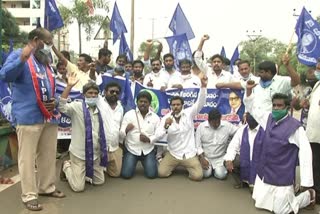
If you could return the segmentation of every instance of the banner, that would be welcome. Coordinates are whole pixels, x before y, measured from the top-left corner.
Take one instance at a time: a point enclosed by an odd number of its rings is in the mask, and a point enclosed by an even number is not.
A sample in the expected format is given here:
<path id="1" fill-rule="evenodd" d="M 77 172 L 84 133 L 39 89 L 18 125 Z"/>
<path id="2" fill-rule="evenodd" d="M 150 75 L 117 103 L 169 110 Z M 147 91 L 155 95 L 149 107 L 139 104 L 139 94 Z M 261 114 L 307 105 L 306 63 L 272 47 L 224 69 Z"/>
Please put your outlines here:
<path id="1" fill-rule="evenodd" d="M 58 127 L 58 139 L 71 139 L 71 118 L 66 115 L 63 113 L 61 113 L 61 115 Z M 80 90 L 76 90 L 72 89 L 70 93 L 68 98 L 68 102 L 80 100 L 81 101 L 84 99 L 82 93 L 81 94 Z M 58 81 L 56 83 L 56 93 L 59 99 L 66 86 L 66 84 Z"/>

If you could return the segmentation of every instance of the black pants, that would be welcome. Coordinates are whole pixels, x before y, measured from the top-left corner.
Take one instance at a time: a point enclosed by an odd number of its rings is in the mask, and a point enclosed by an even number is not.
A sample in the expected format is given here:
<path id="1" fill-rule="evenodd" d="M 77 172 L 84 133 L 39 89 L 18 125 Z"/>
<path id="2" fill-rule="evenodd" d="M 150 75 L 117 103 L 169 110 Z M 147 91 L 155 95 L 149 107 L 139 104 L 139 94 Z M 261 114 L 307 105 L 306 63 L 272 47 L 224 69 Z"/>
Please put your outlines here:
<path id="1" fill-rule="evenodd" d="M 314 188 L 316 192 L 317 198 L 317 202 L 319 205 L 320 201 L 320 144 L 318 143 L 313 143 L 311 142 L 310 144 L 311 146 L 313 158 L 313 174 L 314 184 Z"/>

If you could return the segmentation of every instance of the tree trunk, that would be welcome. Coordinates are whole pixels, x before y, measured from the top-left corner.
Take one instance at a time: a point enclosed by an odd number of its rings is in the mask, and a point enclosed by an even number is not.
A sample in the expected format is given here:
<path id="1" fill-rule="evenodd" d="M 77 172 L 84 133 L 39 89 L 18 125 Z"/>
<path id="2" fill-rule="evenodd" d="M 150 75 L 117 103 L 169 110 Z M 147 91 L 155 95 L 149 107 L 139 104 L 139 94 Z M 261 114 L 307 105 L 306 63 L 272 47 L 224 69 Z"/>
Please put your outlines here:
<path id="1" fill-rule="evenodd" d="M 82 42 L 81 37 L 81 24 L 78 20 L 78 26 L 79 40 L 79 54 L 83 53 L 82 52 L 82 45 L 81 40 Z"/>

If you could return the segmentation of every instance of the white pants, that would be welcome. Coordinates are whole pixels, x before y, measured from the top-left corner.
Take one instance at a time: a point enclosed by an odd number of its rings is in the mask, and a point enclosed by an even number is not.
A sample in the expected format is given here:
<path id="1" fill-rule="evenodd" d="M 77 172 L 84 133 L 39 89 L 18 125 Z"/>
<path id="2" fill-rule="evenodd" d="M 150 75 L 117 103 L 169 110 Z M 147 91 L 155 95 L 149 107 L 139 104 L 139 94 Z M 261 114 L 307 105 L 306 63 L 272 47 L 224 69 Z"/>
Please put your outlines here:
<path id="1" fill-rule="evenodd" d="M 68 165 L 68 163 L 64 164 L 63 169 L 66 175 L 69 184 L 73 191 L 78 192 L 84 191 L 86 178 L 85 176 L 86 170 L 85 164 L 85 160 L 80 159 L 75 156 L 70 152 L 70 161 Z M 94 162 L 94 167 L 93 184 L 98 185 L 104 184 L 105 180 L 104 171 L 104 167 L 100 166 L 100 158 L 97 158 Z"/>
<path id="2" fill-rule="evenodd" d="M 206 169 L 208 170 L 203 169 L 203 174 L 204 178 L 207 178 L 213 175 L 215 178 L 223 180 L 224 179 L 227 177 L 227 169 L 223 166 L 216 167 L 214 170 L 210 164 L 209 169 Z"/>

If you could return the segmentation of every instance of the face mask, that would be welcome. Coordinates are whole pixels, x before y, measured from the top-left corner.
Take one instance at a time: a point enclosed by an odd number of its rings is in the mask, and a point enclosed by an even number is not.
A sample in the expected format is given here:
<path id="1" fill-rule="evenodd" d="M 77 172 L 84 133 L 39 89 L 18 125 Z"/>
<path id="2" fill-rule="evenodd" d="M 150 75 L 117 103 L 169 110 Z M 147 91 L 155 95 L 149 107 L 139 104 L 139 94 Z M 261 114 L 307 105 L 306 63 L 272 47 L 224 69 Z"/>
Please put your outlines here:
<path id="1" fill-rule="evenodd" d="M 248 113 L 246 120 L 250 129 L 252 129 L 256 128 L 258 124 L 254 118 L 250 115 Z"/>
<path id="2" fill-rule="evenodd" d="M 316 70 L 314 73 L 314 74 L 318 81 L 319 79 L 320 81 L 320 70 Z"/>
<path id="3" fill-rule="evenodd" d="M 90 98 L 85 97 L 85 101 L 88 106 L 91 107 L 95 107 L 98 100 L 98 97 L 94 97 Z"/>
<path id="4" fill-rule="evenodd" d="M 277 110 L 272 110 L 272 116 L 274 120 L 278 121 L 284 117 L 288 114 L 288 109 L 275 109 Z"/>
<path id="5" fill-rule="evenodd" d="M 260 80 L 260 84 L 262 88 L 266 88 L 270 86 L 272 82 L 272 80 L 268 80 L 266 81 Z"/>
<path id="6" fill-rule="evenodd" d="M 43 50 L 45 50 L 49 52 L 51 52 L 52 48 L 53 45 L 50 45 L 44 44 L 44 46 Z"/>

